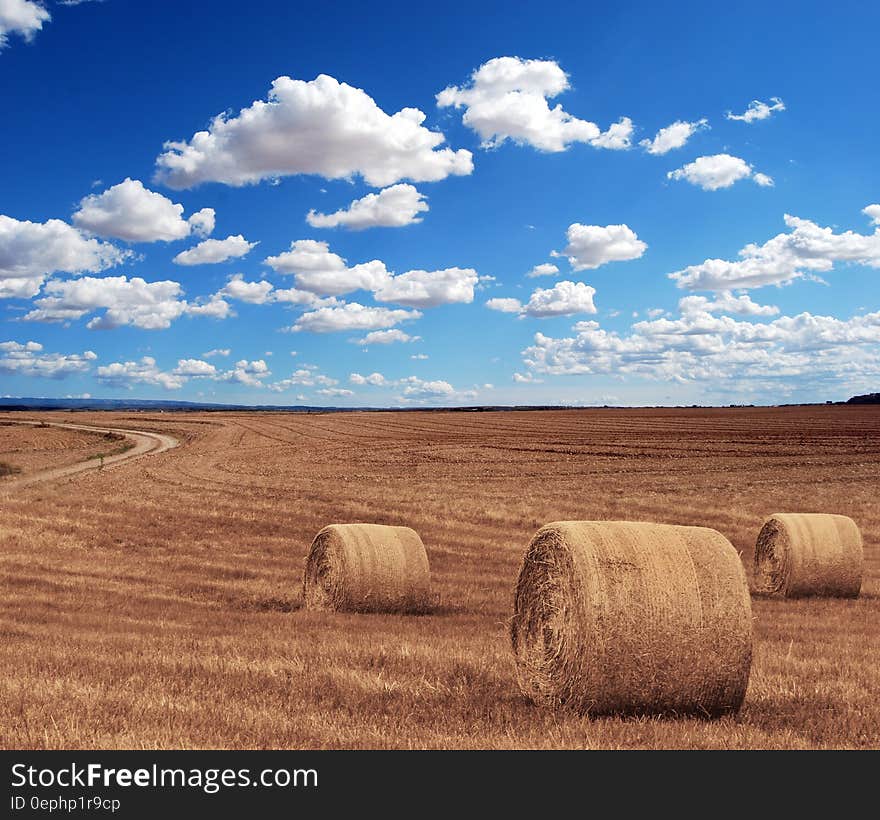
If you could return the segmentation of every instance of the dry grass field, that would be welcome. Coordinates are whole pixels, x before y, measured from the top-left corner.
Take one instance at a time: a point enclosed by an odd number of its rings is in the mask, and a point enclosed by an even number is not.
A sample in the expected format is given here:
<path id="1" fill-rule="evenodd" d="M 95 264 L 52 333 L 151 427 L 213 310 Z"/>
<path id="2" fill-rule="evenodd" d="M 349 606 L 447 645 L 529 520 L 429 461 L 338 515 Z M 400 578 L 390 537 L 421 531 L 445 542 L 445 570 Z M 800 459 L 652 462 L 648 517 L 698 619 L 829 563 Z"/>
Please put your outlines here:
<path id="1" fill-rule="evenodd" d="M 0 498 L 0 747 L 467 748 L 571 747 L 640 748 L 797 748 L 880 747 L 880 407 L 812 407 L 783 409 L 626 410 L 484 413 L 445 412 L 302 414 L 28 414 L 40 418 L 172 433 L 184 446 L 109 469 L 21 489 Z M 752 547 L 764 516 L 775 511 L 831 511 L 854 517 L 866 538 L 866 577 L 859 600 L 754 600 L 755 654 L 745 705 L 739 715 L 715 721 L 591 718 L 537 709 L 517 692 L 507 630 L 516 575 L 526 544 L 540 524 L 564 519 L 629 519 L 716 527 L 735 544 L 751 574 Z M 301 610 L 301 575 L 311 538 L 325 523 L 357 521 L 407 525 L 419 531 L 427 547 L 440 604 L 432 614 L 417 616 L 351 615 Z M 54 456 L 64 460 L 83 443 L 71 432 L 70 449 Z"/>
<path id="2" fill-rule="evenodd" d="M 24 477 L 33 473 L 52 468 L 64 466 L 120 451 L 127 445 L 116 437 L 108 437 L 104 433 L 49 427 L 34 426 L 12 423 L 7 420 L 0 421 L 0 465 L 6 465 L 6 469 L 0 468 L 0 492 L 4 476 Z"/>

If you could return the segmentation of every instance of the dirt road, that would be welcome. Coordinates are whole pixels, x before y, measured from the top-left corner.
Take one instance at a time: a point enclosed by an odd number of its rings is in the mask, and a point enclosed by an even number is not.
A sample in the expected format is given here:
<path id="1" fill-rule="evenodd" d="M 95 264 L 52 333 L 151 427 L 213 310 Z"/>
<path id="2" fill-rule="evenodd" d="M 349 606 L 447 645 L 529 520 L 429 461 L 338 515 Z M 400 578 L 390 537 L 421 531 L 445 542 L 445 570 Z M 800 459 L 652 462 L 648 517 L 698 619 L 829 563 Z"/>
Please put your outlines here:
<path id="1" fill-rule="evenodd" d="M 106 469 L 127 461 L 147 455 L 154 455 L 179 446 L 179 440 L 169 435 L 144 431 L 138 431 L 121 428 L 109 428 L 75 424 L 52 422 L 26 421 L 22 420 L 21 424 L 37 425 L 41 424 L 68 429 L 99 433 L 114 433 L 123 435 L 135 445 L 124 452 L 102 458 L 96 457 L 70 465 L 41 471 L 9 481 L 3 482 L 0 486 L 0 493 L 4 493 L 37 483 L 56 480 L 89 470 Z"/>

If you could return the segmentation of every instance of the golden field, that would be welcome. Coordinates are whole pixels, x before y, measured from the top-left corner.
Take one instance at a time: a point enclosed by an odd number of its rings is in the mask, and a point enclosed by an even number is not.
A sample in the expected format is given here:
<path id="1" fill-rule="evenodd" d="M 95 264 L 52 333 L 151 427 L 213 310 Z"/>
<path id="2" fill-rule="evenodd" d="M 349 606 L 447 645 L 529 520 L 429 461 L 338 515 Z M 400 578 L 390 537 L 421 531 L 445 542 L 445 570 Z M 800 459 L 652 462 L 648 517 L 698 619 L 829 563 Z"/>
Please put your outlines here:
<path id="1" fill-rule="evenodd" d="M 62 467 L 103 455 L 108 455 L 122 450 L 125 443 L 108 437 L 102 433 L 51 427 L 23 425 L 11 422 L 7 419 L 0 422 L 0 465 L 5 465 L 5 469 L 0 468 L 0 475 L 22 476 L 52 468 Z"/>
<path id="2" fill-rule="evenodd" d="M 803 748 L 880 746 L 880 503 L 880 407 L 848 407 L 295 414 L 275 413 L 37 413 L 0 415 L 0 433 L 9 452 L 23 441 L 42 456 L 23 461 L 25 471 L 77 459 L 84 438 L 71 431 L 1 425 L 23 418 L 171 433 L 183 446 L 106 469 L 4 492 L 0 486 L 0 748 L 561 748 Z M 745 705 L 738 715 L 715 721 L 586 717 L 534 707 L 517 690 L 507 629 L 516 577 L 525 547 L 539 525 L 567 519 L 627 519 L 718 528 L 740 550 L 749 575 L 755 538 L 766 514 L 779 511 L 827 511 L 854 517 L 865 538 L 866 574 L 859 600 L 754 598 L 755 653 Z M 302 572 L 312 536 L 326 523 L 358 521 L 415 527 L 427 546 L 438 607 L 422 616 L 315 613 L 300 609 Z"/>

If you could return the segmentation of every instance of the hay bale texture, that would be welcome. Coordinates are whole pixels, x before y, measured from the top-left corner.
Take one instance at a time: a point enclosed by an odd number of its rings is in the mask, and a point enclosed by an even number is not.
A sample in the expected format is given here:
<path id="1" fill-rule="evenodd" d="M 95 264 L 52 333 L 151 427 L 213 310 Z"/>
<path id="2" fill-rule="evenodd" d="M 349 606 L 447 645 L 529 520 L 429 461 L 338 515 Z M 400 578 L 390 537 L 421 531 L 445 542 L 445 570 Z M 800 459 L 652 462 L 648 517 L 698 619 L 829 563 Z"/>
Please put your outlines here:
<path id="1" fill-rule="evenodd" d="M 749 591 L 739 555 L 723 535 L 711 529 L 635 522 L 575 522 L 550 523 L 537 532 L 527 550 L 516 587 L 511 633 L 518 682 L 523 693 L 539 704 L 568 707 L 591 714 L 694 714 L 713 717 L 738 710 L 744 698 L 751 665 L 752 627 Z"/>
<path id="2" fill-rule="evenodd" d="M 430 607 L 430 575 L 426 549 L 419 535 L 412 529 L 405 527 L 355 523 L 330 525 L 323 528 L 313 541 L 304 574 L 303 595 L 306 609 L 366 612 L 420 612 Z"/>
<path id="3" fill-rule="evenodd" d="M 830 514 L 778 513 L 767 518 L 758 536 L 754 558 L 754 575 L 756 591 L 788 597 L 821 596 L 858 597 L 861 588 L 864 561 L 862 539 L 858 526 L 850 517 Z"/>

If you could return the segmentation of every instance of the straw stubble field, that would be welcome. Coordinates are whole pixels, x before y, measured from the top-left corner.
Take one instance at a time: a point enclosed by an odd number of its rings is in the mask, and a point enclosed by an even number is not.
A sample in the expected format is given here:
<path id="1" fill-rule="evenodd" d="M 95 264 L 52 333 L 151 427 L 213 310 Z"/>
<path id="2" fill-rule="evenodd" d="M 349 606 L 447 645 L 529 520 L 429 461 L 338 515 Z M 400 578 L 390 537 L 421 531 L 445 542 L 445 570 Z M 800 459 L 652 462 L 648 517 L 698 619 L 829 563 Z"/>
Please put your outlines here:
<path id="1" fill-rule="evenodd" d="M 780 409 L 670 410 L 596 410 L 516 413 L 172 414 L 77 413 L 74 421 L 175 434 L 184 446 L 107 470 L 20 489 L 0 498 L 0 747 L 412 747 L 799 748 L 880 746 L 880 550 L 880 407 L 813 407 Z M 514 585 L 525 548 L 540 525 L 559 520 L 624 519 L 716 527 L 741 551 L 750 579 L 753 544 L 765 515 L 779 511 L 830 511 L 854 517 L 865 538 L 866 575 L 860 599 L 754 599 L 755 656 L 745 704 L 738 715 L 717 720 L 592 718 L 535 707 L 518 693 L 508 634 Z M 301 610 L 301 578 L 311 539 L 325 524 L 358 521 L 411 526 L 427 546 L 438 607 L 429 615 L 356 615 Z M 42 419 L 71 420 L 70 414 L 46 414 Z"/>
<path id="2" fill-rule="evenodd" d="M 46 469 L 62 467 L 103 455 L 109 455 L 126 450 L 127 443 L 115 434 L 11 423 L 8 419 L 0 420 L 0 466 L 0 476 L 22 476 Z"/>

